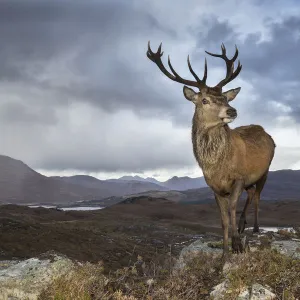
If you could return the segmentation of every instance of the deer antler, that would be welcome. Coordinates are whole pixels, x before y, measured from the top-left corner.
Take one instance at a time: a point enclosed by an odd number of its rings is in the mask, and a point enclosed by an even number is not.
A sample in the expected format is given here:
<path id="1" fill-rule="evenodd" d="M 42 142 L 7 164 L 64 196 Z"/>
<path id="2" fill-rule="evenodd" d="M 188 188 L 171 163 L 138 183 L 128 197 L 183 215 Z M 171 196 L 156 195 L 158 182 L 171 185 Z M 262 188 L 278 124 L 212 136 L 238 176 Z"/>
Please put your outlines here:
<path id="1" fill-rule="evenodd" d="M 215 57 L 219 57 L 225 60 L 227 69 L 226 76 L 225 78 L 218 83 L 215 87 L 220 88 L 221 88 L 234 79 L 235 79 L 240 72 L 242 68 L 242 66 L 240 63 L 240 61 L 238 61 L 238 65 L 235 71 L 234 70 L 234 63 L 238 56 L 238 50 L 236 44 L 235 47 L 236 50 L 234 56 L 230 60 L 226 55 L 226 49 L 223 43 L 222 44 L 221 46 L 222 54 L 214 54 L 207 51 L 204 51 L 208 54 Z"/>
<path id="2" fill-rule="evenodd" d="M 203 79 L 201 81 L 199 78 L 196 74 L 192 68 L 190 62 L 189 57 L 188 55 L 187 61 L 189 69 L 192 74 L 196 80 L 197 81 L 193 81 L 185 79 L 178 75 L 178 73 L 176 72 L 172 66 L 170 61 L 170 57 L 168 55 L 168 64 L 173 74 L 170 73 L 164 66 L 161 59 L 163 52 L 161 51 L 162 43 L 160 45 L 157 52 L 156 53 L 151 50 L 150 46 L 150 42 L 149 40 L 148 45 L 147 57 L 158 66 L 161 71 L 170 79 L 174 81 L 199 88 L 199 89 L 207 87 L 206 83 L 207 75 L 207 62 L 205 58 L 205 66 Z"/>

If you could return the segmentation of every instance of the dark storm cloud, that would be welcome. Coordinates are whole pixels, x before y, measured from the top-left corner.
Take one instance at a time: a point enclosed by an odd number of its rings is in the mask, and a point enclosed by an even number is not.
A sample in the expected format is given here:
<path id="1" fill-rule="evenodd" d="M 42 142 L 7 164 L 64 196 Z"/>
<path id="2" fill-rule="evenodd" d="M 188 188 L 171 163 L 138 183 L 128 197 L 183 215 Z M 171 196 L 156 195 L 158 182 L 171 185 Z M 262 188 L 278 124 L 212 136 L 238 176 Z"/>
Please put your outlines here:
<path id="1" fill-rule="evenodd" d="M 242 55 L 247 67 L 245 72 L 252 72 L 259 75 L 261 77 L 268 77 L 274 81 L 272 82 L 291 81 L 299 80 L 300 74 L 299 52 L 300 44 L 300 17 L 290 17 L 278 22 L 268 22 L 266 26 L 269 30 L 269 40 L 259 41 L 260 37 L 257 35 L 251 35 L 246 38 L 242 46 Z"/>
<path id="2" fill-rule="evenodd" d="M 197 44 L 197 48 L 203 48 L 208 51 L 210 51 L 211 47 L 217 47 L 219 51 L 221 43 L 227 44 L 231 47 L 232 42 L 238 41 L 239 37 L 232 27 L 229 23 L 229 21 L 220 21 L 214 16 L 206 16 L 199 21 L 199 26 L 193 30 L 195 37 L 198 39 Z M 207 30 L 203 30 L 204 27 Z"/>
<path id="3" fill-rule="evenodd" d="M 0 93 L 4 100 L 0 104 L 1 135 L 6 143 L 2 148 L 6 154 L 12 153 L 35 167 L 47 169 L 74 169 L 100 171 L 142 171 L 147 169 L 194 166 L 189 131 L 194 105 L 185 100 L 182 94 L 182 85 L 168 80 L 146 56 L 147 42 L 151 39 L 151 46 L 154 52 L 162 40 L 164 53 L 163 60 L 167 66 L 167 55 L 173 48 L 174 52 L 186 51 L 190 44 L 191 62 L 202 77 L 204 57 L 208 57 L 209 69 L 209 83 L 217 84 L 211 76 L 216 67 L 221 67 L 225 74 L 224 62 L 207 56 L 203 51 L 220 52 L 220 46 L 223 41 L 227 47 L 229 55 L 233 55 L 234 43 L 238 45 L 243 69 L 239 78 L 254 85 L 251 95 L 246 95 L 243 88 L 240 96 L 248 101 L 236 102 L 251 121 L 254 116 L 267 124 L 274 124 L 274 117 L 288 115 L 300 122 L 298 97 L 299 83 L 298 53 L 299 41 L 297 30 L 300 24 L 300 17 L 287 18 L 280 23 L 269 23 L 270 39 L 260 43 L 260 32 L 243 37 L 230 22 L 207 14 L 189 23 L 191 15 L 177 14 L 178 20 L 169 21 L 164 14 L 157 13 L 160 8 L 157 3 L 152 7 L 137 5 L 137 1 L 106 0 L 100 1 L 55 0 L 33 1 L 0 1 Z M 178 55 L 173 61 L 174 69 L 187 72 L 181 76 L 194 79 L 187 71 L 186 58 Z M 114 117 L 121 111 L 133 112 L 131 117 L 125 115 Z M 159 120 L 171 121 L 173 125 L 168 128 L 168 121 L 155 128 Z M 284 103 L 290 110 L 275 105 L 272 101 Z M 36 140 L 41 150 L 36 151 Z M 180 9 L 179 1 L 174 7 Z M 161 136 L 161 130 L 167 131 Z"/>
<path id="4" fill-rule="evenodd" d="M 153 89 L 153 74 L 147 74 L 140 68 L 136 69 L 137 63 L 142 63 L 151 70 L 155 70 L 146 56 L 147 38 L 152 36 L 154 31 L 165 32 L 172 37 L 176 36 L 175 32 L 160 25 L 157 20 L 145 12 L 133 9 L 130 5 L 131 1 L 104 1 L 100 2 L 88 1 L 84 2 L 58 1 L 13 1 L 0 4 L 0 35 L 1 39 L 0 52 L 1 69 L 0 74 L 0 79 L 12 82 L 24 82 L 47 89 L 53 88 L 61 93 L 62 98 L 66 99 L 69 94 L 79 101 L 87 101 L 109 111 L 113 111 L 126 108 L 138 110 L 152 109 L 160 112 L 168 108 L 176 109 L 175 105 L 170 105 L 169 99 L 163 92 Z M 52 82 L 41 82 L 36 80 L 43 65 L 72 50 L 80 47 L 72 61 L 72 72 L 88 79 L 83 84 L 71 83 L 65 86 L 53 86 Z M 28 68 L 29 64 L 36 64 L 36 68 L 34 76 Z M 138 38 L 142 41 L 137 46 L 132 37 Z M 66 102 L 62 100 L 61 104 Z"/>
<path id="5" fill-rule="evenodd" d="M 290 111 L 287 112 L 280 108 L 273 112 L 268 111 L 272 116 L 287 115 L 293 117 L 296 121 L 300 123 L 300 116 L 299 112 L 300 108 L 299 96 L 300 82 L 300 62 L 299 58 L 300 40 L 300 17 L 290 17 L 281 22 L 273 23 L 269 23 L 268 27 L 270 31 L 270 36 L 268 40 L 258 43 L 258 40 L 252 37 L 247 38 L 242 46 L 243 56 L 243 63 L 245 67 L 243 71 L 246 78 L 252 81 L 261 99 L 259 100 L 263 103 L 270 101 L 275 101 L 288 107 Z M 253 111 L 257 110 L 256 106 Z M 261 111 L 264 108 L 260 107 Z M 265 104 L 263 107 L 266 108 Z"/>
<path id="6" fill-rule="evenodd" d="M 257 33 L 249 34 L 243 41 L 237 32 L 234 27 L 230 25 L 228 21 L 218 21 L 216 17 L 211 17 L 204 20 L 202 24 L 207 30 L 196 33 L 198 40 L 197 46 L 214 53 L 221 53 L 220 44 L 224 43 L 227 49 L 228 57 L 231 57 L 234 53 L 234 45 L 238 44 L 239 55 L 243 68 L 239 77 L 253 85 L 253 94 L 245 95 L 251 104 L 249 113 L 253 115 L 264 115 L 266 121 L 274 122 L 274 118 L 280 116 L 290 116 L 300 123 L 300 103 L 298 95 L 300 87 L 300 62 L 299 58 L 300 40 L 300 17 L 290 17 L 278 22 L 269 22 L 266 26 L 269 31 L 269 39 L 261 41 L 261 34 Z M 209 56 L 202 51 L 204 53 L 197 53 L 194 57 L 204 60 L 205 55 L 208 59 L 210 68 L 217 66 L 224 66 L 224 61 Z M 277 108 L 270 102 L 277 102 L 284 105 L 290 109 L 285 110 L 278 106 Z"/>
<path id="7" fill-rule="evenodd" d="M 147 13 L 130 7 L 131 1 L 85 1 L 9 1 L 0 3 L 0 59 L 1 63 L 0 78 L 4 80 L 29 82 L 47 88 L 52 88 L 52 82 L 36 82 L 36 77 L 27 69 L 31 62 L 41 65 L 81 45 L 73 60 L 72 72 L 88 79 L 84 84 L 70 83 L 66 86 L 54 87 L 63 95 L 71 95 L 79 101 L 86 101 L 110 111 L 126 108 L 133 109 L 145 115 L 145 110 L 168 111 L 171 116 L 178 112 L 178 120 L 182 119 L 178 110 L 182 96 L 180 92 L 176 100 L 169 98 L 163 90 L 154 86 L 152 76 L 157 81 L 161 80 L 160 71 L 145 57 L 146 42 L 154 33 L 167 34 L 176 39 L 176 32 L 162 26 L 160 22 Z M 271 39 L 258 44 L 259 35 L 249 35 L 242 44 L 239 36 L 227 21 L 218 21 L 215 17 L 205 16 L 199 22 L 199 27 L 208 29 L 200 32 L 194 28 L 194 35 L 198 41 L 191 58 L 197 58 L 198 62 L 203 62 L 205 51 L 198 52 L 198 48 L 216 52 L 220 51 L 219 45 L 224 42 L 228 49 L 228 53 L 233 53 L 233 45 L 238 43 L 243 67 L 241 77 L 259 85 L 262 76 L 285 89 L 285 82 L 299 79 L 300 68 L 294 66 L 298 63 L 300 41 L 298 29 L 300 25 L 300 18 L 289 18 L 280 23 L 269 23 Z M 211 58 L 208 65 L 213 68 L 221 63 Z M 258 92 L 269 100 L 271 94 L 266 95 L 261 86 Z M 289 100 L 289 104 L 297 108 L 293 100 Z M 153 42 L 152 46 L 155 51 L 157 46 Z M 137 63 L 145 67 L 137 68 Z"/>

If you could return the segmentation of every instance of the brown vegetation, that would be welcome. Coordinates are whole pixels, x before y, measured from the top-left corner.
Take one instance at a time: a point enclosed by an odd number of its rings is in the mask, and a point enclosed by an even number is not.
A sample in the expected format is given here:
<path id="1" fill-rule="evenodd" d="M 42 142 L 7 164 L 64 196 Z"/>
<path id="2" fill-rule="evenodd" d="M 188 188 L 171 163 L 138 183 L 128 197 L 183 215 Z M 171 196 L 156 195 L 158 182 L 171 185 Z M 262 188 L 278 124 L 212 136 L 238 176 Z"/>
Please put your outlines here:
<path id="1" fill-rule="evenodd" d="M 104 276 L 102 264 L 93 264 L 87 263 L 76 267 L 73 272 L 57 279 L 41 295 L 40 299 L 79 300 L 83 299 L 90 300 L 131 300 L 140 299 L 156 300 L 208 299 L 211 289 L 225 278 L 220 258 L 210 254 L 202 253 L 192 259 L 185 268 L 177 272 L 171 272 L 167 263 L 163 265 L 149 266 L 144 262 L 142 257 L 137 257 L 136 262 L 129 267 L 123 268 Z M 300 297 L 300 260 L 294 260 L 278 253 L 274 250 L 264 249 L 251 254 L 247 253 L 239 257 L 232 257 L 230 262 L 233 266 L 226 275 L 229 280 L 229 285 L 223 300 L 235 300 L 241 291 L 255 283 L 270 287 L 279 299 L 296 299 Z"/>
<path id="2" fill-rule="evenodd" d="M 215 241 L 220 241 L 222 230 L 219 226 L 220 218 L 216 204 L 205 204 L 191 205 L 156 203 L 153 198 L 152 201 L 136 204 L 120 204 L 97 211 L 70 211 L 66 212 L 42 208 L 31 208 L 13 205 L 0 206 L 0 259 L 25 258 L 37 256 L 50 250 L 64 254 L 73 259 L 93 262 L 104 261 L 105 271 L 115 270 L 128 265 L 135 255 L 140 254 L 147 263 L 154 262 L 159 265 L 167 257 L 171 247 L 172 254 L 177 255 L 183 246 L 191 242 L 201 234 L 210 240 L 213 232 L 216 236 Z M 263 201 L 260 208 L 262 215 L 261 223 L 266 226 L 300 226 L 298 211 L 300 210 L 300 201 L 274 202 Z M 251 209 L 249 215 L 250 221 L 254 220 L 254 215 Z M 243 203 L 240 203 L 238 210 L 242 210 Z"/>

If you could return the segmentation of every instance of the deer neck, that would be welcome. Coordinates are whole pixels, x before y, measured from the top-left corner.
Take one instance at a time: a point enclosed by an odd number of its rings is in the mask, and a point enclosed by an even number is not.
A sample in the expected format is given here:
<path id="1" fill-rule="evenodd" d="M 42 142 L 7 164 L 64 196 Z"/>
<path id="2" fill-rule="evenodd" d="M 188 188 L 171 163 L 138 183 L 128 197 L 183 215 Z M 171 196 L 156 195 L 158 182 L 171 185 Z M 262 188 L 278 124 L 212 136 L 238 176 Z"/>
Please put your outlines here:
<path id="1" fill-rule="evenodd" d="M 203 169 L 204 176 L 206 175 L 213 174 L 215 170 L 219 170 L 219 169 L 228 156 L 230 151 L 230 128 L 226 125 L 219 125 L 209 128 L 207 128 L 200 122 L 194 116 L 192 130 L 192 135 L 193 151 L 196 159 L 199 165 Z"/>

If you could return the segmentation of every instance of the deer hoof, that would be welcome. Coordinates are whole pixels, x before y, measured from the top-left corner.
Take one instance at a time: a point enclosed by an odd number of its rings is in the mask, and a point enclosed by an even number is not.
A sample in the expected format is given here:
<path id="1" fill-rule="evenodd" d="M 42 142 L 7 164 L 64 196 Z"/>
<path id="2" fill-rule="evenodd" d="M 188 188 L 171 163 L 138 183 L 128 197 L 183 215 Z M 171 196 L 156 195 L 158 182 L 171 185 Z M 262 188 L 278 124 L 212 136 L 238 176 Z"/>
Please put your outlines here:
<path id="1" fill-rule="evenodd" d="M 232 252 L 235 253 L 241 253 L 245 252 L 245 244 L 242 240 L 240 236 L 232 236 Z"/>

